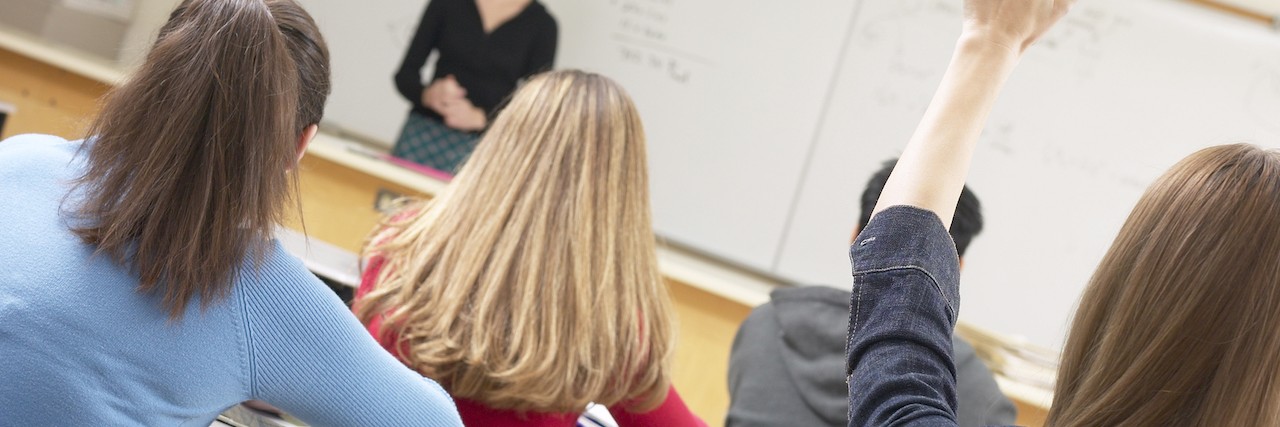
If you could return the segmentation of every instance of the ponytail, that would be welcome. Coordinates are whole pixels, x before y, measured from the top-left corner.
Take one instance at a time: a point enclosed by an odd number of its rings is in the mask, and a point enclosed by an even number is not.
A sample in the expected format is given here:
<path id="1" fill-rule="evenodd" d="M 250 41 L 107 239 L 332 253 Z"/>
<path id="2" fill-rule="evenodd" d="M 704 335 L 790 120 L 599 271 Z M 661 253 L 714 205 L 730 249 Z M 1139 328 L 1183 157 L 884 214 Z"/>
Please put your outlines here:
<path id="1" fill-rule="evenodd" d="M 85 196 L 75 210 L 79 222 L 74 230 L 85 243 L 138 273 L 140 293 L 160 293 L 162 304 L 172 319 L 178 319 L 194 297 L 206 305 L 226 296 L 250 257 L 260 261 L 271 232 L 281 219 L 296 179 L 286 172 L 293 165 L 302 129 L 317 122 L 329 90 L 328 53 L 312 21 L 293 0 L 186 0 L 173 12 L 143 64 L 129 80 L 105 96 L 99 116 L 91 123 L 86 173 L 77 181 Z M 275 11 L 289 12 L 287 20 L 276 19 Z"/>

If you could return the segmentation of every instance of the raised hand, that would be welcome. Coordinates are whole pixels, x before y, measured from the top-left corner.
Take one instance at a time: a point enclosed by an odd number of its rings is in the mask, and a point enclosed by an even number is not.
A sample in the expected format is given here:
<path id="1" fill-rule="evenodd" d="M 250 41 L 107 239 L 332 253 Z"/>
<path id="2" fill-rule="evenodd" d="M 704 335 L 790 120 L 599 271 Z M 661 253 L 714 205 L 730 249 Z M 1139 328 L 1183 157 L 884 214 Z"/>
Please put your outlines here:
<path id="1" fill-rule="evenodd" d="M 877 212 L 894 205 L 910 205 L 934 211 L 945 225 L 949 225 L 969 168 L 974 146 L 1001 88 L 1024 52 L 1056 22 L 1066 14 L 1075 0 L 965 0 L 964 32 L 958 43 L 951 63 L 931 103 L 888 181 L 877 204 Z"/>
<path id="2" fill-rule="evenodd" d="M 1009 49 L 1016 54 L 1021 54 L 1047 31 L 1050 27 L 1067 13 L 1076 0 L 966 0 L 964 7 L 964 29 L 966 36 L 978 38 Z"/>

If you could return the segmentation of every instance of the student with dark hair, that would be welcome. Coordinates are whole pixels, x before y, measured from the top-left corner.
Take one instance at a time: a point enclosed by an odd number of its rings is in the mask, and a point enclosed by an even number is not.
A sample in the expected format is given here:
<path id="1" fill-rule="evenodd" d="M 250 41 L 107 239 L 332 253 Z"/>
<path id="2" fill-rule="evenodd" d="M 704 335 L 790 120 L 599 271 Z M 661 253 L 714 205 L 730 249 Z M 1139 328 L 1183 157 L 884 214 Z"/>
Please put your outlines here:
<path id="1" fill-rule="evenodd" d="M 796 425 L 813 426 L 840 426 L 848 424 L 847 407 L 848 387 L 839 373 L 844 367 L 844 348 L 847 332 L 846 323 L 851 295 L 849 291 L 825 286 L 804 286 L 778 289 L 771 293 L 771 301 L 755 309 L 741 326 L 735 338 L 730 358 L 729 383 L 731 402 L 726 423 L 730 427 Z M 953 336 L 960 426 L 1008 425 L 1016 421 L 1016 408 L 1000 391 L 991 372 L 977 356 L 972 346 L 961 338 Z M 965 186 L 950 231 L 961 258 L 973 238 L 982 231 L 983 223 L 979 199 Z M 854 235 L 867 224 L 896 161 L 890 159 L 872 176 L 861 196 L 861 217 Z"/>
<path id="2" fill-rule="evenodd" d="M 980 201 L 967 185 L 963 188 L 956 207 L 956 211 L 949 228 L 949 233 L 955 244 L 958 255 L 962 260 L 973 239 L 983 230 L 984 224 Z M 893 159 L 885 162 L 882 166 L 870 179 L 860 198 L 860 217 L 857 229 L 854 230 L 854 238 L 869 223 L 876 204 L 898 160 Z"/>
<path id="3" fill-rule="evenodd" d="M 461 425 L 456 409 L 441 387 L 402 366 L 373 340 L 333 294 L 271 238 L 297 180 L 291 173 L 315 131 L 330 89 L 328 50 L 311 17 L 293 0 L 185 0 L 172 13 L 149 54 L 131 78 L 106 96 L 86 140 L 69 142 L 53 136 L 25 135 L 0 142 L 0 361 L 0 423 L 7 425 L 209 425 L 218 413 L 244 400 L 261 399 L 315 425 Z"/>

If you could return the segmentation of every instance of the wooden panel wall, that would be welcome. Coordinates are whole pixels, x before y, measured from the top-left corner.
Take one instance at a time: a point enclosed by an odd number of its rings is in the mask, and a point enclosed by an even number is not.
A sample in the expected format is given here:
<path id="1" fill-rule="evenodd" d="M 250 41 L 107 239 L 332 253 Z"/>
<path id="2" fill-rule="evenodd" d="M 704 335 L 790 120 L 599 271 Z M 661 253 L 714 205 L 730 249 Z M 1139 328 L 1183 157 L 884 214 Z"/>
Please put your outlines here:
<path id="1" fill-rule="evenodd" d="M 109 89 L 106 85 L 9 51 L 0 48 L 0 101 L 15 106 L 17 110 L 7 120 L 1 138 L 26 133 L 41 133 L 57 135 L 69 139 L 78 139 L 82 137 L 89 118 L 97 112 L 97 99 Z"/>

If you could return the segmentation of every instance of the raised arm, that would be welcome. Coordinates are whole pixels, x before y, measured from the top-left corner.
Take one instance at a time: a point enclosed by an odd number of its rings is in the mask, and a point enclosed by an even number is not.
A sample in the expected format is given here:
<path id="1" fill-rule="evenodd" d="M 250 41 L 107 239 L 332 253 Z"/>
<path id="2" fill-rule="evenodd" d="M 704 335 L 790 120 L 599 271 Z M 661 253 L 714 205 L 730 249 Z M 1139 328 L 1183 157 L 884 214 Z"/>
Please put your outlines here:
<path id="1" fill-rule="evenodd" d="M 402 62 L 394 78 L 397 89 L 404 98 L 415 105 L 422 104 L 424 87 L 421 70 L 425 64 L 430 54 L 435 48 L 444 23 L 444 0 L 430 0 L 416 30 L 413 38 Z"/>
<path id="2" fill-rule="evenodd" d="M 974 147 L 1001 88 L 1026 49 L 1066 13 L 1074 0 L 966 0 L 964 30 L 958 42 L 950 64 L 932 101 L 886 184 L 875 209 L 877 213 L 894 205 L 909 205 L 932 211 L 949 226 L 969 169 Z"/>
<path id="3" fill-rule="evenodd" d="M 966 0 L 964 30 L 937 93 L 884 188 L 871 221 L 850 250 L 854 276 L 846 357 L 850 426 L 873 425 L 914 426 L 956 426 L 955 368 L 950 340 L 959 312 L 959 267 L 954 244 L 946 232 L 965 182 L 975 143 L 1001 87 L 1025 50 L 1065 13 L 1074 0 Z"/>

